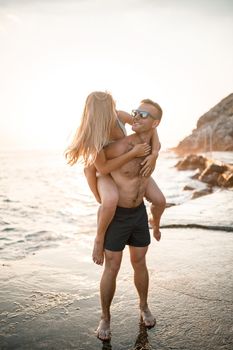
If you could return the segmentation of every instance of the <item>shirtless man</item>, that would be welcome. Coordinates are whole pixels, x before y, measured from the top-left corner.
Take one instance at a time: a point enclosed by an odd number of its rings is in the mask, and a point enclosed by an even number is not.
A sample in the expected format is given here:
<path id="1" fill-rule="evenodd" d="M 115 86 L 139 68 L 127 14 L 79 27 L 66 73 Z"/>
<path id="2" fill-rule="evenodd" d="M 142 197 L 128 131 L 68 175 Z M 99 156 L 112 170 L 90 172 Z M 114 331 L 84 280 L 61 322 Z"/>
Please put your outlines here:
<path id="1" fill-rule="evenodd" d="M 105 266 L 100 284 L 100 292 L 102 312 L 101 319 L 96 332 L 99 339 L 103 340 L 107 340 L 111 338 L 110 325 L 110 307 L 115 291 L 116 283 L 116 279 L 121 263 L 123 250 L 127 243 L 129 246 L 131 263 L 134 270 L 134 281 L 139 297 L 139 306 L 141 315 L 146 327 L 150 328 L 154 326 L 156 321 L 149 309 L 147 301 L 149 280 L 145 257 L 150 243 L 150 234 L 148 226 L 148 219 L 146 209 L 143 200 L 148 179 L 147 177 L 142 177 L 140 173 L 142 158 L 135 158 L 120 168 L 112 172 L 111 174 L 118 188 L 119 194 L 118 206 L 114 217 L 106 232 L 104 248 L 105 248 Z M 107 159 L 111 159 L 129 151 L 135 144 L 144 143 L 150 143 L 154 128 L 158 126 L 162 115 L 161 107 L 156 103 L 148 99 L 142 102 L 139 107 L 134 113 L 134 120 L 132 129 L 135 133 L 109 145 L 105 150 Z"/>

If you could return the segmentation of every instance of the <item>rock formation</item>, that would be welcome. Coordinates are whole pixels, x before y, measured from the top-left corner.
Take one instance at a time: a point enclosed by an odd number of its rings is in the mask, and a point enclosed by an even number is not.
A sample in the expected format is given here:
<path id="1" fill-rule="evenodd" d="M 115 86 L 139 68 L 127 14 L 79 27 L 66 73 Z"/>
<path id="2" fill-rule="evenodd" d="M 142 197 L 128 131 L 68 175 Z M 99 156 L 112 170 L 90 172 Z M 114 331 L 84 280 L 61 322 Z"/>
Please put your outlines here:
<path id="1" fill-rule="evenodd" d="M 173 149 L 177 154 L 183 155 L 193 153 L 215 151 L 233 151 L 233 93 L 232 93 L 215 106 L 202 116 L 198 120 L 196 129 L 193 130 L 191 135 L 188 136 L 179 143 L 178 146 Z"/>
<path id="2" fill-rule="evenodd" d="M 233 166 L 222 162 L 206 158 L 201 155 L 192 154 L 187 156 L 176 164 L 177 170 L 191 170 L 198 169 L 197 175 L 195 173 L 195 178 L 201 181 L 206 183 L 210 187 L 215 186 L 227 188 L 233 188 Z M 204 193 L 202 194 L 208 194 Z"/>

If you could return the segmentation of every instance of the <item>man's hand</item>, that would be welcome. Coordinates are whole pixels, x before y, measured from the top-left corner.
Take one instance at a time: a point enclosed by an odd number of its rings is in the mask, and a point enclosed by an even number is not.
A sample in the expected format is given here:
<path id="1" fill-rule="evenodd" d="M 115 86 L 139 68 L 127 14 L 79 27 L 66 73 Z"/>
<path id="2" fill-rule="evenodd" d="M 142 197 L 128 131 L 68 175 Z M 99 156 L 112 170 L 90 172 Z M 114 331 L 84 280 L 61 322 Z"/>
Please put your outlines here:
<path id="1" fill-rule="evenodd" d="M 142 167 L 140 171 L 140 175 L 147 177 L 149 177 L 151 175 L 155 168 L 156 162 L 158 155 L 152 154 L 151 154 L 144 159 L 142 163 L 141 162 Z"/>

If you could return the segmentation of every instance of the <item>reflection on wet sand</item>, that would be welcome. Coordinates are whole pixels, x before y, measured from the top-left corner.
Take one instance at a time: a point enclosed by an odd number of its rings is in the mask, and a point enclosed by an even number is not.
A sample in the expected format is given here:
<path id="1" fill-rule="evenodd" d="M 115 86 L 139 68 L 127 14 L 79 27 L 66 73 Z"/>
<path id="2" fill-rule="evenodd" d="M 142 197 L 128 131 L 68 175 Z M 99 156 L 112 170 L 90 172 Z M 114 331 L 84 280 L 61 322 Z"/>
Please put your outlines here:
<path id="1" fill-rule="evenodd" d="M 142 318 L 139 323 L 139 332 L 133 348 L 128 349 L 131 350 L 152 350 L 152 348 L 150 344 L 149 343 L 148 337 L 147 328 L 142 320 Z M 111 340 L 106 340 L 101 342 L 103 345 L 102 350 L 113 350 L 111 343 Z"/>
<path id="2" fill-rule="evenodd" d="M 131 350 L 151 350 L 152 348 L 149 343 L 147 331 L 147 328 L 142 320 L 142 318 L 139 323 L 139 333 L 135 342 L 134 348 Z"/>
<path id="3" fill-rule="evenodd" d="M 106 341 L 102 341 L 103 345 L 102 350 L 112 350 L 111 341 L 112 340 L 104 340 Z"/>

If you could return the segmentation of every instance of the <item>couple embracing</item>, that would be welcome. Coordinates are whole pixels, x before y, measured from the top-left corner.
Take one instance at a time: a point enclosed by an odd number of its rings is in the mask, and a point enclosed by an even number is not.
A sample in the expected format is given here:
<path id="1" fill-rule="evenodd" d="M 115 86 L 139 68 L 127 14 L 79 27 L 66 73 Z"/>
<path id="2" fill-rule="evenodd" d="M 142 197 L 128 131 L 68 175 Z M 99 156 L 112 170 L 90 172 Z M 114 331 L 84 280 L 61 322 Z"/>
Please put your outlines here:
<path id="1" fill-rule="evenodd" d="M 159 226 L 161 216 L 165 208 L 165 198 L 155 182 L 150 176 L 154 169 L 160 146 L 157 129 L 162 117 L 162 110 L 159 104 L 149 99 L 142 100 L 137 109 L 132 110 L 131 114 L 116 110 L 116 106 L 111 94 L 104 92 L 93 92 L 87 97 L 80 125 L 69 148 L 65 151 L 68 163 L 72 165 L 82 158 L 85 166 L 84 171 L 90 188 L 100 205 L 97 216 L 97 229 L 92 256 L 95 263 L 100 265 L 104 264 L 104 269 L 100 283 L 100 294 L 102 313 L 96 333 L 98 338 L 102 340 L 107 340 L 111 339 L 110 322 L 111 318 L 110 307 L 115 292 L 117 275 L 120 268 L 124 246 L 129 245 L 130 258 L 134 273 L 134 281 L 139 297 L 139 307 L 142 319 L 146 327 L 150 328 L 155 325 L 155 319 L 148 306 L 148 291 L 149 279 L 146 261 L 146 255 L 150 241 L 147 211 L 144 202 L 145 197 L 150 203 L 151 216 L 150 223 L 155 238 L 158 242 L 161 237 Z M 132 126 L 133 133 L 127 136 L 125 126 L 126 122 Z"/>

